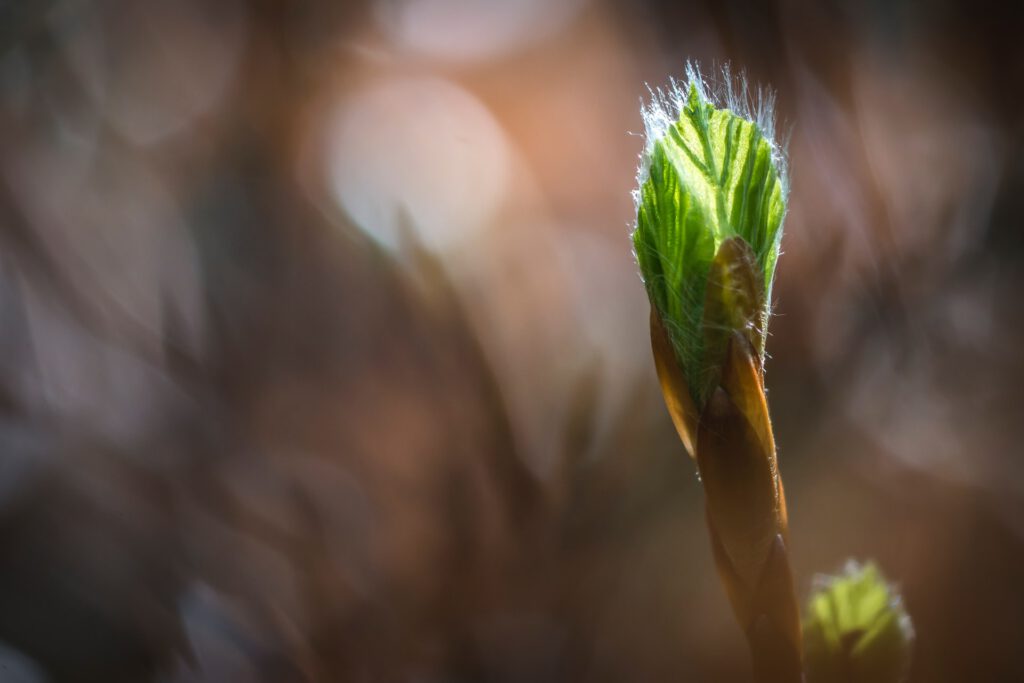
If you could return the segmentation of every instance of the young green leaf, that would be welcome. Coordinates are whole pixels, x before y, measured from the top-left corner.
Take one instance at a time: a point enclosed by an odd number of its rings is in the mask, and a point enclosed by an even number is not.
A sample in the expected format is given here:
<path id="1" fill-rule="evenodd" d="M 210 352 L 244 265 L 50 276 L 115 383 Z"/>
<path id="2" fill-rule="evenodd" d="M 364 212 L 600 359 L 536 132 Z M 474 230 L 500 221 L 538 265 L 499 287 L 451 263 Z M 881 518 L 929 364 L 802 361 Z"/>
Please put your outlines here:
<path id="1" fill-rule="evenodd" d="M 633 237 L 634 249 L 651 304 L 660 317 L 698 410 L 716 384 L 730 329 L 738 329 L 747 335 L 762 364 L 771 290 L 786 209 L 787 183 L 784 156 L 772 137 L 771 96 L 759 95 L 757 107 L 750 109 L 745 85 L 737 98 L 727 71 L 724 75 L 729 88 L 720 108 L 709 97 L 698 71 L 690 65 L 685 84 L 673 83 L 668 93 L 657 91 L 644 111 L 647 140 L 636 193 L 637 221 Z M 719 284 L 737 282 L 752 284 L 737 298 L 728 286 L 708 287 L 713 269 L 719 273 Z M 743 243 L 720 255 L 723 244 L 734 237 Z"/>
<path id="2" fill-rule="evenodd" d="M 873 563 L 861 566 L 851 561 L 840 576 L 822 579 L 810 599 L 804 625 L 804 645 L 807 683 L 829 683 L 833 681 L 846 681 L 850 683 L 898 683 L 905 678 L 908 670 L 914 631 L 909 617 L 903 607 L 899 595 L 889 586 Z"/>

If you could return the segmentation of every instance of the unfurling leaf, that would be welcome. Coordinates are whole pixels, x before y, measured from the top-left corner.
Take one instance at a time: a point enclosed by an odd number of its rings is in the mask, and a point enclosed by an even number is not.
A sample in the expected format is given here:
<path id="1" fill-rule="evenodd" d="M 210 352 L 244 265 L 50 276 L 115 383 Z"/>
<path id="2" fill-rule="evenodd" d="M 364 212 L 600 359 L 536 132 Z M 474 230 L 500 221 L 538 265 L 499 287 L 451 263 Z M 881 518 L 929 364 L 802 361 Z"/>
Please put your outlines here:
<path id="1" fill-rule="evenodd" d="M 695 406 L 700 410 L 716 386 L 731 328 L 741 330 L 748 338 L 759 362 L 763 362 L 771 289 L 786 207 L 787 184 L 784 157 L 772 137 L 771 98 L 762 95 L 752 113 L 744 87 L 741 98 L 728 91 L 723 108 L 713 104 L 697 71 L 690 66 L 686 84 L 674 84 L 668 93 L 658 92 L 644 111 L 647 139 L 636 192 L 637 222 L 633 238 L 634 248 L 649 297 L 672 346 Z"/>
<path id="2" fill-rule="evenodd" d="M 884 579 L 875 565 L 850 562 L 840 576 L 819 579 L 817 589 L 810 599 L 804 625 L 804 642 L 807 683 L 830 683 L 834 681 L 853 683 L 898 683 L 904 680 L 908 671 L 914 632 L 910 618 L 904 609 L 899 595 Z"/>

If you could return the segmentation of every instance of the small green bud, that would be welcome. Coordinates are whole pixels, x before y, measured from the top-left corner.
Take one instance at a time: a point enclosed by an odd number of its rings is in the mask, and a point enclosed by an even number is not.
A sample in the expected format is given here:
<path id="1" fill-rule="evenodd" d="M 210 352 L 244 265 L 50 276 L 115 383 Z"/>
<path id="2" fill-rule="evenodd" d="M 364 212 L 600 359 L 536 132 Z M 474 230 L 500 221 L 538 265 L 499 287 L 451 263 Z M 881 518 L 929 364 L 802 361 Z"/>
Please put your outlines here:
<path id="1" fill-rule="evenodd" d="M 887 584 L 874 564 L 859 565 L 851 560 L 839 577 L 819 577 L 815 591 L 810 599 L 803 627 L 803 634 L 807 683 L 832 683 L 839 680 L 848 683 L 898 683 L 904 680 L 908 672 L 914 633 L 912 623 L 895 589 Z"/>
<path id="2" fill-rule="evenodd" d="M 647 137 L 636 190 L 637 222 L 633 236 L 634 250 L 651 303 L 661 320 L 698 412 L 717 384 L 728 340 L 733 329 L 744 332 L 762 365 L 772 285 L 787 204 L 786 164 L 780 147 L 773 141 L 772 96 L 759 93 L 756 106 L 751 108 L 745 83 L 737 97 L 727 70 L 724 74 L 726 83 L 725 106 L 718 106 L 710 99 L 697 69 L 689 64 L 686 83 L 673 82 L 668 92 L 656 91 L 643 111 Z M 734 282 L 744 287 L 737 292 Z"/>

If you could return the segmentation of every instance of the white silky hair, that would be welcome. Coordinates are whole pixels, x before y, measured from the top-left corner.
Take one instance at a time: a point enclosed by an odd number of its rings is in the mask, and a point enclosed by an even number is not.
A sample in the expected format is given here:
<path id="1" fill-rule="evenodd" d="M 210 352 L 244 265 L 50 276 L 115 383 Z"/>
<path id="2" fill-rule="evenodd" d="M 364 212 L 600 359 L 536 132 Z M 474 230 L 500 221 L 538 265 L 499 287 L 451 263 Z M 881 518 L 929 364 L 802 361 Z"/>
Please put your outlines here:
<path id="1" fill-rule="evenodd" d="M 691 87 L 695 89 L 699 100 L 721 109 L 727 109 L 744 119 L 755 124 L 771 150 L 773 164 L 778 171 L 784 199 L 789 195 L 788 161 L 785 141 L 780 142 L 776 134 L 775 92 L 770 88 L 759 86 L 752 89 L 744 71 L 734 77 L 729 64 L 725 63 L 714 72 L 721 74 L 720 80 L 706 81 L 697 62 L 687 61 L 683 81 L 672 77 L 665 88 L 647 86 L 650 97 L 648 101 L 641 101 L 641 113 L 644 124 L 645 145 L 640 157 L 637 173 L 637 184 L 633 191 L 634 209 L 638 212 L 641 201 L 641 188 L 648 179 L 651 155 L 655 144 L 665 136 L 670 126 L 676 123 L 685 107 Z"/>

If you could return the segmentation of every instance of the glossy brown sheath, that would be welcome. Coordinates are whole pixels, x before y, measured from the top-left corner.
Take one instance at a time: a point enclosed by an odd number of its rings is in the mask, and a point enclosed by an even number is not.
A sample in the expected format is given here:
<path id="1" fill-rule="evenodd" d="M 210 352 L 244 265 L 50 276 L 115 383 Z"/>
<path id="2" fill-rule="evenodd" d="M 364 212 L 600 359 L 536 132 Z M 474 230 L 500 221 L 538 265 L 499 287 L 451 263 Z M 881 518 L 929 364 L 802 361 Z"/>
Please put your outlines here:
<path id="1" fill-rule="evenodd" d="M 665 402 L 684 446 L 697 463 L 706 498 L 706 515 L 715 563 L 736 617 L 747 638 L 751 649 L 755 679 L 760 683 L 800 683 L 802 676 L 799 611 L 788 559 L 788 527 L 785 499 L 763 385 L 763 370 L 756 347 L 763 344 L 763 321 L 757 320 L 757 312 L 763 309 L 763 294 L 754 273 L 749 246 L 737 237 L 722 243 L 711 270 L 704 313 L 706 348 L 720 357 L 713 359 L 708 398 L 701 408 L 696 407 L 659 314 L 652 309 L 651 322 L 652 349 Z"/>

